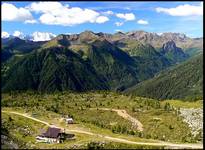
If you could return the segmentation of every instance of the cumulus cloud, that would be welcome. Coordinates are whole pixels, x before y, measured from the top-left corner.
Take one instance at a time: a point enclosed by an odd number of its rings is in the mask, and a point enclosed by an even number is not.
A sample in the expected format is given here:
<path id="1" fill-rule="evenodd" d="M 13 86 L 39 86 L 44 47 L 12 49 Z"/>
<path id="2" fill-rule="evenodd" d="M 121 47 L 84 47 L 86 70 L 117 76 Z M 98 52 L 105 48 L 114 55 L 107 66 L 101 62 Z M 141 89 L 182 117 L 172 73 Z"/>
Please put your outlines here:
<path id="1" fill-rule="evenodd" d="M 115 25 L 117 26 L 121 26 L 125 23 L 121 22 L 115 22 Z"/>
<path id="2" fill-rule="evenodd" d="M 37 20 L 33 19 L 34 20 L 27 20 L 23 23 L 29 24 L 33 24 L 37 23 Z"/>
<path id="3" fill-rule="evenodd" d="M 101 16 L 100 13 L 90 9 L 82 9 L 78 7 L 69 7 L 69 5 L 63 5 L 59 2 L 32 2 L 30 6 L 26 7 L 31 11 L 33 11 L 37 13 L 40 13 L 41 15 L 39 19 L 41 23 L 49 25 L 56 25 L 71 26 L 80 24 L 85 23 L 104 23 L 110 20 L 109 19 L 109 18 L 105 16 Z"/>
<path id="4" fill-rule="evenodd" d="M 22 39 L 25 37 L 23 33 L 23 32 L 18 31 L 14 31 L 13 35 L 14 37 L 18 37 Z"/>
<path id="5" fill-rule="evenodd" d="M 14 31 L 12 35 L 11 35 L 7 32 L 3 31 L 1 33 L 1 38 L 7 38 L 11 36 L 11 37 L 17 37 L 21 39 L 35 41 L 46 41 L 51 40 L 51 39 L 56 37 L 56 35 L 52 33 L 48 32 L 39 32 L 37 31 L 27 35 L 20 31 L 16 30 L 17 31 Z M 72 33 L 68 33 L 66 34 L 70 34 Z"/>
<path id="6" fill-rule="evenodd" d="M 29 10 L 21 7 L 19 8 L 16 7 L 12 4 L 8 3 L 3 3 L 2 6 L 2 12 L 1 10 L 2 16 L 2 21 L 24 21 L 22 22 L 29 20 L 33 20 L 33 17 Z"/>
<path id="7" fill-rule="evenodd" d="M 126 10 L 132 10 L 130 9 L 132 8 L 128 7 L 123 8 Z"/>
<path id="8" fill-rule="evenodd" d="M 144 20 L 141 19 L 136 22 L 139 24 L 145 25 L 149 24 L 149 22 L 145 20 Z"/>
<path id="9" fill-rule="evenodd" d="M 56 37 L 56 35 L 52 33 L 44 32 L 34 32 L 31 36 L 33 41 L 46 41 L 50 40 L 55 37 Z"/>
<path id="10" fill-rule="evenodd" d="M 123 32 L 123 30 L 117 29 L 116 28 L 115 32 Z"/>
<path id="11" fill-rule="evenodd" d="M 57 14 L 62 12 L 59 11 L 63 11 L 63 12 L 67 10 L 65 9 L 69 7 L 69 5 L 67 5 L 63 6 L 60 2 L 34 2 L 32 3 L 27 8 L 31 11 L 33 11 L 37 13 L 53 13 Z"/>
<path id="12" fill-rule="evenodd" d="M 132 13 L 124 13 L 126 14 L 121 13 L 117 13 L 116 16 L 119 18 L 127 20 L 125 21 L 130 21 L 135 20 L 135 15 Z"/>
<path id="13" fill-rule="evenodd" d="M 109 18 L 105 16 L 99 16 L 98 18 L 97 16 L 96 23 L 103 23 L 109 21 Z"/>
<path id="14" fill-rule="evenodd" d="M 187 4 L 183 5 L 180 5 L 174 8 L 164 8 L 160 7 L 156 8 L 156 11 L 160 13 L 160 12 L 165 13 L 172 16 L 188 16 L 199 15 L 203 15 L 203 2 L 201 2 L 200 5 L 196 6 Z"/>
<path id="15" fill-rule="evenodd" d="M 103 14 L 108 15 L 113 15 L 115 13 L 112 11 L 105 11 L 107 12 L 103 12 Z"/>
<path id="16" fill-rule="evenodd" d="M 10 35 L 8 32 L 2 31 L 1 34 L 1 38 L 8 38 Z"/>
<path id="17" fill-rule="evenodd" d="M 163 33 L 164 32 L 160 32 L 156 33 L 157 35 L 161 36 Z"/>

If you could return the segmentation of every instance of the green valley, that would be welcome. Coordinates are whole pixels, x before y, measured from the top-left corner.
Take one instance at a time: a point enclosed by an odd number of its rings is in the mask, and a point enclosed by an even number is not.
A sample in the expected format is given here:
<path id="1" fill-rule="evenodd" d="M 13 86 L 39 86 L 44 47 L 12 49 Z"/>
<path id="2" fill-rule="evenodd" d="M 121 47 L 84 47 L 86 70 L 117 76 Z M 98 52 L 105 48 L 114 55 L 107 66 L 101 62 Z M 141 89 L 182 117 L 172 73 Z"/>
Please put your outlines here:
<path id="1" fill-rule="evenodd" d="M 77 34 L 60 34 L 50 39 L 42 41 L 33 41 L 29 39 L 24 39 L 11 36 L 2 39 L 2 48 L 1 85 L 2 95 L 1 99 L 2 127 L 1 129 L 2 149 L 176 149 L 203 149 L 203 61 L 202 38 L 190 38 L 183 34 L 175 33 L 164 33 L 160 35 L 155 33 L 141 31 L 119 32 L 112 34 L 101 32 L 97 33 L 87 30 Z"/>
<path id="2" fill-rule="evenodd" d="M 182 63 L 163 71 L 158 74 L 153 78 L 140 83 L 133 87 L 132 87 L 125 92 L 127 92 L 131 94 L 148 97 L 152 98 L 163 99 L 182 99 L 191 101 L 192 100 L 202 99 L 203 93 L 202 87 L 203 83 L 203 55 L 198 55 Z"/>
<path id="3" fill-rule="evenodd" d="M 40 94 L 32 92 L 20 93 L 13 93 L 3 94 L 2 101 L 3 117 L 10 114 L 9 112 L 17 112 L 30 115 L 35 114 L 34 117 L 54 125 L 68 128 L 68 132 L 72 132 L 72 130 L 91 132 L 95 134 L 101 134 L 105 136 L 112 136 L 110 137 L 125 139 L 130 141 L 143 142 L 147 141 L 153 143 L 161 141 L 176 143 L 194 143 L 201 140 L 201 135 L 193 136 L 190 128 L 179 115 L 180 108 L 183 107 L 183 103 L 178 103 L 176 106 L 171 104 L 171 101 L 167 101 L 160 102 L 153 99 L 138 97 L 132 97 L 110 92 L 102 91 L 97 92 L 81 93 L 66 92 L 51 94 Z M 128 114 L 137 119 L 143 124 L 143 131 L 138 131 L 135 125 L 130 121 L 118 115 L 117 113 L 110 110 L 104 110 L 100 108 L 111 108 L 121 110 L 126 110 Z M 18 123 L 14 129 L 20 130 L 19 119 L 12 116 L 16 114 L 12 114 L 11 118 L 12 122 L 8 121 L 3 122 L 5 125 L 5 131 L 11 131 L 11 123 L 15 124 Z M 61 116 L 66 114 L 72 116 L 76 124 L 66 126 L 65 122 L 59 121 L 61 120 Z M 32 136 L 28 134 L 25 140 L 32 139 L 30 143 L 33 143 L 36 134 L 40 132 L 40 129 L 45 127 L 41 126 L 35 126 L 35 130 L 31 127 L 32 132 L 36 132 Z M 67 144 L 71 146 L 78 142 L 69 141 L 59 145 L 60 146 L 64 146 Z M 16 135 L 12 130 L 10 134 L 14 134 L 14 137 L 24 135 Z M 82 140 L 76 133 L 76 140 Z M 36 146 L 44 147 L 47 144 L 41 144 Z M 33 126 L 22 120 L 21 124 L 23 123 Z M 92 142 L 92 135 L 91 138 L 86 140 Z M 9 138 L 10 133 L 5 132 Z M 201 109 L 201 104 L 196 107 Z M 169 108 L 165 107 L 169 102 Z M 133 148 L 137 148 L 137 145 L 133 145 Z M 108 148 L 113 145 L 108 144 Z M 167 146 L 162 144 L 161 146 Z M 30 144 L 33 145 L 37 144 Z"/>

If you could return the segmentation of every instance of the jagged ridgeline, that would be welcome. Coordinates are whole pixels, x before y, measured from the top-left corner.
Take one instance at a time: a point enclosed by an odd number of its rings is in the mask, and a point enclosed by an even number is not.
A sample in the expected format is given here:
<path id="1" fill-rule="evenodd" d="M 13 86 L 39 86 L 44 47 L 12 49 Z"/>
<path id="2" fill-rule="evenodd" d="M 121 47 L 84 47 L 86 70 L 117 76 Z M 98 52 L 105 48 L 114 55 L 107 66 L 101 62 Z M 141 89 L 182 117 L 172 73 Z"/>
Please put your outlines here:
<path id="1" fill-rule="evenodd" d="M 55 91 L 71 90 L 76 91 L 103 90 L 108 90 L 123 91 L 145 80 L 152 78 L 157 73 L 171 66 L 184 61 L 193 56 L 189 53 L 187 53 L 187 49 L 195 49 L 192 54 L 195 55 L 201 52 L 201 44 L 202 39 L 192 39 L 180 34 L 168 33 L 160 36 L 156 34 L 142 31 L 131 32 L 125 33 L 119 32 L 115 34 L 98 33 L 94 33 L 90 31 L 86 31 L 79 34 L 67 35 L 62 34 L 49 41 L 43 42 L 36 42 L 14 38 L 2 39 L 2 52 L 1 57 L 3 58 L 1 71 L 2 75 L 2 82 L 1 87 L 4 92 L 16 90 L 31 90 L 52 92 Z"/>

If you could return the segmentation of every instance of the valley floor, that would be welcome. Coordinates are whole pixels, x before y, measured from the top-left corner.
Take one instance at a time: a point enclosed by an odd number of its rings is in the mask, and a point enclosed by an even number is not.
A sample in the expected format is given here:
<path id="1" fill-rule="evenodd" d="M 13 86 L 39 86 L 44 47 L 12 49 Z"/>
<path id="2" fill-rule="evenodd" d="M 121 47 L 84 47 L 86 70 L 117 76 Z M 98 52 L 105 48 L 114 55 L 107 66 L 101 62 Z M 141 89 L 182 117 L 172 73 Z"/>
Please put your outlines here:
<path id="1" fill-rule="evenodd" d="M 198 149 L 202 149 L 203 147 L 203 145 L 201 144 L 191 144 L 193 143 L 187 144 L 182 144 L 170 143 L 161 141 L 149 142 L 138 142 L 125 139 L 121 138 L 114 137 L 100 134 L 100 133 L 98 134 L 90 132 L 80 129 L 72 129 L 71 125 L 70 128 L 57 124 L 57 125 L 54 124 L 50 125 L 50 123 L 46 121 L 41 120 L 33 117 L 27 114 L 22 113 L 13 111 L 4 111 L 3 109 L 2 113 L 13 114 L 22 116 L 26 118 L 31 119 L 38 122 L 42 123 L 48 126 L 54 126 L 59 128 L 66 129 L 66 132 L 73 133 L 77 133 L 89 135 L 112 141 L 117 142 L 129 144 L 145 145 L 154 146 L 162 146 L 168 148 L 173 148 L 171 147 L 180 148 L 187 148 Z M 119 110 L 118 111 L 119 113 Z"/>
<path id="2" fill-rule="evenodd" d="M 49 94 L 37 94 L 27 92 L 29 93 L 17 93 L 3 94 L 2 99 L 2 121 L 4 134 L 3 135 L 6 144 L 9 138 L 13 141 L 13 145 L 17 144 L 21 148 L 53 148 L 91 148 L 96 147 L 117 149 L 122 148 L 147 149 L 167 149 L 171 148 L 186 149 L 203 149 L 203 129 L 201 125 L 203 125 L 203 120 L 202 101 L 190 102 L 185 102 L 178 100 L 168 100 L 160 101 L 139 97 L 131 97 L 117 93 L 107 92 L 74 93 L 70 92 Z M 66 141 L 64 143 L 58 144 L 37 143 L 35 137 L 50 126 L 56 126 L 62 129 L 65 129 L 66 132 L 75 134 L 75 139 Z M 74 124 L 67 124 L 62 117 L 68 115 L 74 119 Z M 198 113 L 189 113 L 192 111 L 193 111 Z M 195 123 L 191 123 L 193 119 Z"/>

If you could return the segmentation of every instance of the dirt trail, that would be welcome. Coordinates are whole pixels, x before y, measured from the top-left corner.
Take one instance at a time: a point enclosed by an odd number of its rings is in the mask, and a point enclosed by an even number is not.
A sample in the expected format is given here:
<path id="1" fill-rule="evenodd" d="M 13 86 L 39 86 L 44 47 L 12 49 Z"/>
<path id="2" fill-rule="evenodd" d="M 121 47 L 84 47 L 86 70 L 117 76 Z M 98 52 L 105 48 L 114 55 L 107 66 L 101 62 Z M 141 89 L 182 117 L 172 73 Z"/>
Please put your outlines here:
<path id="1" fill-rule="evenodd" d="M 105 136 L 100 134 L 97 134 L 90 132 L 82 130 L 76 130 L 66 129 L 66 131 L 71 132 L 77 133 L 81 133 L 85 134 L 90 135 L 101 137 L 112 141 L 125 143 L 130 144 L 146 145 L 157 146 L 164 146 L 168 148 L 185 148 L 199 149 L 203 149 L 203 145 L 201 144 L 179 144 L 164 142 L 160 142 L 159 140 L 159 143 L 145 142 L 137 142 L 124 139 L 120 138 L 113 137 L 109 136 Z M 49 126 L 53 126 L 55 125 L 50 125 L 48 122 L 37 119 L 32 117 L 27 114 L 19 113 L 20 112 L 8 111 L 2 111 L 2 112 L 15 114 L 18 115 L 31 119 L 44 124 Z M 60 128 L 64 129 L 65 128 L 59 127 Z M 57 125 L 56 127 L 58 127 Z"/>
<path id="2" fill-rule="evenodd" d="M 117 112 L 117 114 L 127 120 L 131 121 L 133 126 L 134 126 L 135 128 L 136 126 L 139 131 L 143 131 L 143 126 L 141 122 L 135 118 L 129 115 L 126 111 L 127 110 L 117 109 L 103 108 L 99 108 L 97 109 L 103 110 L 109 110 Z M 92 107 L 91 109 L 93 109 Z M 96 109 L 98 108 L 94 108 Z"/>

